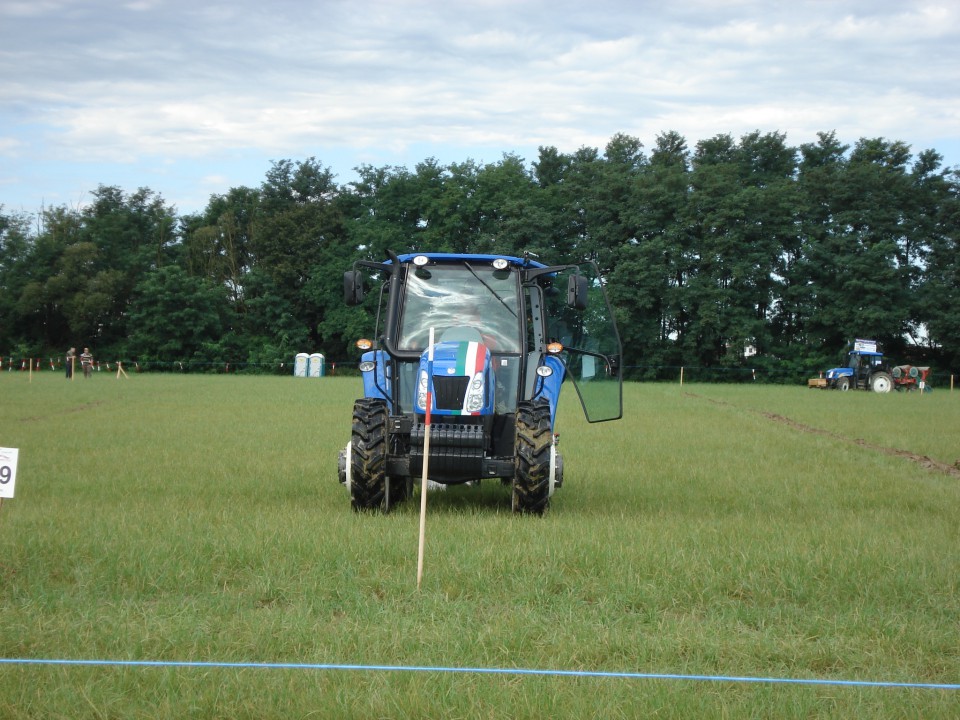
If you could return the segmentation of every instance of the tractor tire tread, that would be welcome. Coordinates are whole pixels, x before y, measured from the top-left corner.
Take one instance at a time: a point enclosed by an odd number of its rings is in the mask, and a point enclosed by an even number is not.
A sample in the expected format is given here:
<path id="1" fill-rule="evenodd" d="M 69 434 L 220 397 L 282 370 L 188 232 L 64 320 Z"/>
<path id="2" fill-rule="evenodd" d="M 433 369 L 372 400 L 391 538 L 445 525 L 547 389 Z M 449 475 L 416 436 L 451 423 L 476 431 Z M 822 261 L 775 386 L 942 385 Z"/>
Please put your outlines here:
<path id="1" fill-rule="evenodd" d="M 553 439 L 549 403 L 523 401 L 518 404 L 517 415 L 516 446 L 516 470 L 513 487 L 513 508 L 518 513 L 542 515 L 548 508 L 550 496 L 550 473 L 551 447 Z"/>
<path id="2" fill-rule="evenodd" d="M 363 398 L 355 402 L 352 421 L 351 505 L 355 511 L 372 510 L 384 507 L 385 503 L 387 478 L 385 473 L 387 448 L 387 409 L 385 401 L 375 398 Z"/>

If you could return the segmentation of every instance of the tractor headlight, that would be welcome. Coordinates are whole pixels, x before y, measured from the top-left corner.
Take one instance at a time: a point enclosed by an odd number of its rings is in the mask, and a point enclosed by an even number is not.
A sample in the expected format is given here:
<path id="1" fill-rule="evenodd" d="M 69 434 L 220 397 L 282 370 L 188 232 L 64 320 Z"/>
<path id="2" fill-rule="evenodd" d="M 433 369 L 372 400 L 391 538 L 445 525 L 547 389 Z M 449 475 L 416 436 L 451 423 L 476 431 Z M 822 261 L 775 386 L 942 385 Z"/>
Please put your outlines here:
<path id="1" fill-rule="evenodd" d="M 465 409 L 469 412 L 478 412 L 483 408 L 484 402 L 484 393 L 485 385 L 484 378 L 482 373 L 477 373 L 472 379 L 468 387 L 464 404 Z"/>
<path id="2" fill-rule="evenodd" d="M 545 365 L 537 366 L 536 373 L 537 375 L 543 378 L 550 377 L 553 373 L 553 369 L 549 366 Z"/>
<path id="3" fill-rule="evenodd" d="M 418 409 L 426 413 L 426 411 L 428 388 L 428 380 L 426 371 L 422 371 L 419 378 L 416 397 L 416 404 Z"/>
<path id="4" fill-rule="evenodd" d="M 371 361 L 364 361 L 359 364 L 359 368 L 361 372 L 370 372 L 374 370 L 376 366 L 375 362 Z"/>

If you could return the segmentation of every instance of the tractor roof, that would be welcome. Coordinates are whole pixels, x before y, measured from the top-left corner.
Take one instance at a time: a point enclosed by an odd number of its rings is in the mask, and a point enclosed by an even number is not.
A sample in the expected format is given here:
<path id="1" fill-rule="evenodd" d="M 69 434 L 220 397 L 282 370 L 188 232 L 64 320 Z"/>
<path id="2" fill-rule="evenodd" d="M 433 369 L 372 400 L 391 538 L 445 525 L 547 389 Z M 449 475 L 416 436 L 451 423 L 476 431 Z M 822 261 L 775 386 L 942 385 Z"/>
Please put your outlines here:
<path id="1" fill-rule="evenodd" d="M 397 256 L 401 263 L 412 262 L 415 257 L 424 256 L 435 262 L 460 262 L 465 261 L 490 262 L 499 258 L 507 260 L 510 264 L 525 268 L 532 267 L 541 268 L 547 266 L 537 261 L 527 258 L 522 258 L 506 255 L 472 254 L 437 253 L 410 253 Z"/>

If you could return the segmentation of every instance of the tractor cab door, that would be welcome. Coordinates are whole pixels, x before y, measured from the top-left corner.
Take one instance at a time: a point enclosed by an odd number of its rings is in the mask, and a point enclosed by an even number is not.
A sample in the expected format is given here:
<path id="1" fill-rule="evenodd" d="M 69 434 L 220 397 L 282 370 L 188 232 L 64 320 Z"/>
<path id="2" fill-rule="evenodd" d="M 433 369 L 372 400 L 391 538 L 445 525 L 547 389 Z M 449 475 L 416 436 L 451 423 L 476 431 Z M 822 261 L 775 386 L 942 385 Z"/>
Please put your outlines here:
<path id="1" fill-rule="evenodd" d="M 562 357 L 567 375 L 574 383 L 587 420 L 592 423 L 622 418 L 622 373 L 621 364 L 622 350 L 613 312 L 610 306 L 596 265 L 592 262 L 560 271 L 544 294 L 547 311 L 548 340 L 562 343 L 564 350 Z M 586 299 L 581 295 L 586 289 Z"/>

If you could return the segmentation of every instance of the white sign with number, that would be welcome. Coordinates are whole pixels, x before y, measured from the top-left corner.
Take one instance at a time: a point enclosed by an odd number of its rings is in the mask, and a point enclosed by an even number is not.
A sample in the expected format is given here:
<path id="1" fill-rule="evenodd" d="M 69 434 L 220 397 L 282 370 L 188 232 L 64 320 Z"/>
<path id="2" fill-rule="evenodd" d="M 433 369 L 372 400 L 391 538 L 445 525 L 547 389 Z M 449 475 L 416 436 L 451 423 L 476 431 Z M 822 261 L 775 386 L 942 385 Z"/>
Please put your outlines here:
<path id="1" fill-rule="evenodd" d="M 0 448 L 0 498 L 13 498 L 15 485 L 18 456 L 18 449 L 14 448 Z"/>

